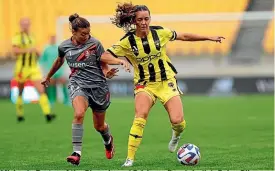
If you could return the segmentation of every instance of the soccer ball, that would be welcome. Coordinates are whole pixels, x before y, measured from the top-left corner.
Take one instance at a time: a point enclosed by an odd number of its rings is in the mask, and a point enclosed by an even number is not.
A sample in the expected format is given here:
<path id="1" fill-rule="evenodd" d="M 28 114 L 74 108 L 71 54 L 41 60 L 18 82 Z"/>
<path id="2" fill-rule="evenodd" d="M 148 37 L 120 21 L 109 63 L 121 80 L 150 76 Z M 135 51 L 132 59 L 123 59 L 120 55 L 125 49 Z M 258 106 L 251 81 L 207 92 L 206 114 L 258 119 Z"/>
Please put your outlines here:
<path id="1" fill-rule="evenodd" d="M 199 163 L 201 157 L 199 149 L 196 145 L 188 143 L 181 146 L 177 152 L 177 158 L 180 163 L 184 165 L 195 165 Z"/>

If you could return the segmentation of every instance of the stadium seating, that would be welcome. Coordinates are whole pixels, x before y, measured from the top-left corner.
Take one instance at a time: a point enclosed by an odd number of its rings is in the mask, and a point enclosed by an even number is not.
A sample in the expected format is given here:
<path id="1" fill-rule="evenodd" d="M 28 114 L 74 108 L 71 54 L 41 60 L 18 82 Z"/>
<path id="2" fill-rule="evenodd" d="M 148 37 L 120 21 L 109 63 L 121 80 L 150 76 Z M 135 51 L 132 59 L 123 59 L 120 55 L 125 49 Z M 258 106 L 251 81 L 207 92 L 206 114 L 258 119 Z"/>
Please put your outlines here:
<path id="1" fill-rule="evenodd" d="M 67 16 L 75 12 L 79 13 L 81 15 L 110 15 L 114 13 L 114 9 L 117 4 L 117 0 L 88 1 L 86 0 L 45 0 L 41 1 L 35 0 L 8 0 L 4 1 L 0 1 L 0 11 L 4 11 L 0 15 L 0 20 L 5 23 L 5 27 L 0 27 L 0 56 L 2 56 L 11 50 L 11 38 L 18 30 L 18 22 L 21 16 L 27 16 L 31 18 L 32 24 L 32 30 L 35 34 L 37 39 L 38 47 L 41 51 L 43 47 L 47 42 L 50 34 L 55 34 L 56 30 L 56 20 L 58 16 Z M 181 23 L 177 22 L 171 23 L 158 23 L 160 24 L 179 31 L 190 32 L 208 35 L 220 35 L 224 36 L 228 39 L 224 44 L 220 45 L 213 43 L 196 43 L 195 46 L 190 43 L 181 44 L 173 43 L 167 47 L 171 55 L 180 54 L 207 54 L 211 55 L 216 54 L 225 54 L 229 52 L 232 42 L 239 27 L 239 21 L 235 21 L 233 22 L 220 22 L 194 23 L 187 22 Z M 232 0 L 228 1 L 214 0 L 201 0 L 170 0 L 169 3 L 159 3 L 159 0 L 131 0 L 135 4 L 146 4 L 151 10 L 153 14 L 172 14 L 195 13 L 235 12 L 241 12 L 246 8 L 248 0 Z M 114 42 L 112 38 L 109 41 L 109 35 L 104 33 L 94 32 L 95 35 L 100 35 L 99 38 L 107 46 Z M 122 32 L 116 31 L 117 35 L 114 37 L 121 37 Z M 69 29 L 67 27 L 63 29 Z"/>
<path id="2" fill-rule="evenodd" d="M 263 41 L 263 47 L 264 51 L 266 54 L 271 55 L 273 56 L 274 54 L 274 19 L 270 21 L 266 30 L 265 35 Z"/>

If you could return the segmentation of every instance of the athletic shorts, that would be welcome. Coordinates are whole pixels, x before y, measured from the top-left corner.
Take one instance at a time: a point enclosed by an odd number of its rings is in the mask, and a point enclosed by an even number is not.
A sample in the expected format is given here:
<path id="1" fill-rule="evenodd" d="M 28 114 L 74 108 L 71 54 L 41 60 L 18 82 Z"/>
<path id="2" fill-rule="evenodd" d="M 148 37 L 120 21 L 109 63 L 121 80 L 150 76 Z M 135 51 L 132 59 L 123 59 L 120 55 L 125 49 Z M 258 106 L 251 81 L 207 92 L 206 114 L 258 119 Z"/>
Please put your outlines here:
<path id="1" fill-rule="evenodd" d="M 173 97 L 176 96 L 183 94 L 181 90 L 179 88 L 177 84 L 177 80 L 174 78 L 172 78 L 167 80 L 156 82 L 146 82 L 146 81 L 139 83 L 135 85 L 134 93 L 135 95 L 140 92 L 144 92 L 148 94 L 152 99 L 155 104 L 157 98 L 158 99 L 159 99 L 163 105 L 169 100 Z"/>
<path id="2" fill-rule="evenodd" d="M 84 88 L 80 87 L 75 83 L 70 83 L 68 86 L 70 96 L 72 103 L 73 101 L 73 99 L 77 96 L 83 96 L 87 101 L 91 109 L 96 112 L 105 112 L 109 106 L 110 104 L 110 94 L 109 90 L 108 85 L 104 85 L 100 87 L 90 88 Z"/>
<path id="3" fill-rule="evenodd" d="M 36 81 L 41 80 L 42 78 L 42 73 L 39 66 L 37 65 L 33 67 L 25 67 L 21 69 L 17 69 L 17 68 L 15 69 L 14 78 L 17 82 L 19 82 L 23 83 L 27 81 L 27 80 Z"/>

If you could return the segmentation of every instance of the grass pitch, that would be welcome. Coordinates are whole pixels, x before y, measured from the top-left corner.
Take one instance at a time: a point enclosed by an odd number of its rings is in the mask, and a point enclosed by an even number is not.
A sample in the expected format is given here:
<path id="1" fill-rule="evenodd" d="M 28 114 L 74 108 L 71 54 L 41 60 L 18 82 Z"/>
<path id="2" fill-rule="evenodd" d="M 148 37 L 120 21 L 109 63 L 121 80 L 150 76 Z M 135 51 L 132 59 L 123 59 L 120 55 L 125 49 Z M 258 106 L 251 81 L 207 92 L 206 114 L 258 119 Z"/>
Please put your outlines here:
<path id="1" fill-rule="evenodd" d="M 247 169 L 254 170 L 274 170 L 274 113 L 273 109 L 274 101 L 273 96 L 254 96 L 220 97 L 188 96 L 183 98 L 185 117 L 187 123 L 187 127 L 181 140 L 181 144 L 188 143 L 192 143 L 199 146 L 202 158 L 198 166 L 183 166 L 178 163 L 176 158 L 176 154 L 168 152 L 168 144 L 171 135 L 171 131 L 168 116 L 161 104 L 157 103 L 153 108 L 150 114 L 144 133 L 144 137 L 140 147 L 137 153 L 135 164 L 133 168 L 121 168 L 126 156 L 128 136 L 134 115 L 134 103 L 133 98 L 113 98 L 112 103 L 107 114 L 107 120 L 111 127 L 111 131 L 115 139 L 116 151 L 116 155 L 114 159 L 110 160 L 105 159 L 104 148 L 101 137 L 93 128 L 91 111 L 86 112 L 84 127 L 84 142 L 81 162 L 79 166 L 73 166 L 65 161 L 65 158 L 72 153 L 71 136 L 72 107 L 57 104 L 54 109 L 57 115 L 57 119 L 51 124 L 46 123 L 39 106 L 34 104 L 25 105 L 25 122 L 18 124 L 16 121 L 14 105 L 8 100 L 0 100 L 1 113 L 0 128 L 1 132 L 0 151 L 0 169 L 19 169 L 23 170 L 44 169 L 76 169 L 80 170 L 91 169 L 130 169 L 134 170 L 143 169 L 193 170 L 204 170 L 208 169 L 215 170 L 243 170 Z"/>

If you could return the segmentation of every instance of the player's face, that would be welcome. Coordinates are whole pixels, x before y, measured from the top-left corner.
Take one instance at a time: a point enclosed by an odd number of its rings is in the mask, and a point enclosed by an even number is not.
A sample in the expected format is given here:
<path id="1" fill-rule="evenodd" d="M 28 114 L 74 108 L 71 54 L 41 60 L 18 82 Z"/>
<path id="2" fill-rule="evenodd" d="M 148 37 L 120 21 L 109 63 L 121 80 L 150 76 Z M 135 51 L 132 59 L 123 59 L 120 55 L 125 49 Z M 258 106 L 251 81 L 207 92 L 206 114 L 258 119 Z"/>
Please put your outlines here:
<path id="1" fill-rule="evenodd" d="M 28 32 L 30 27 L 30 19 L 26 18 L 22 18 L 20 21 L 20 23 L 21 31 L 26 32 Z"/>
<path id="2" fill-rule="evenodd" d="M 90 33 L 90 28 L 80 28 L 76 31 L 73 31 L 73 36 L 74 34 L 75 38 L 77 41 L 78 42 L 82 44 L 83 44 L 89 39 Z"/>
<path id="3" fill-rule="evenodd" d="M 55 44 L 56 42 L 56 36 L 50 36 L 50 44 Z"/>
<path id="4" fill-rule="evenodd" d="M 149 27 L 151 19 L 150 15 L 148 11 L 139 11 L 137 12 L 136 13 L 135 23 L 136 25 L 136 29 L 143 32 L 146 31 L 150 30 L 149 29 Z"/>

